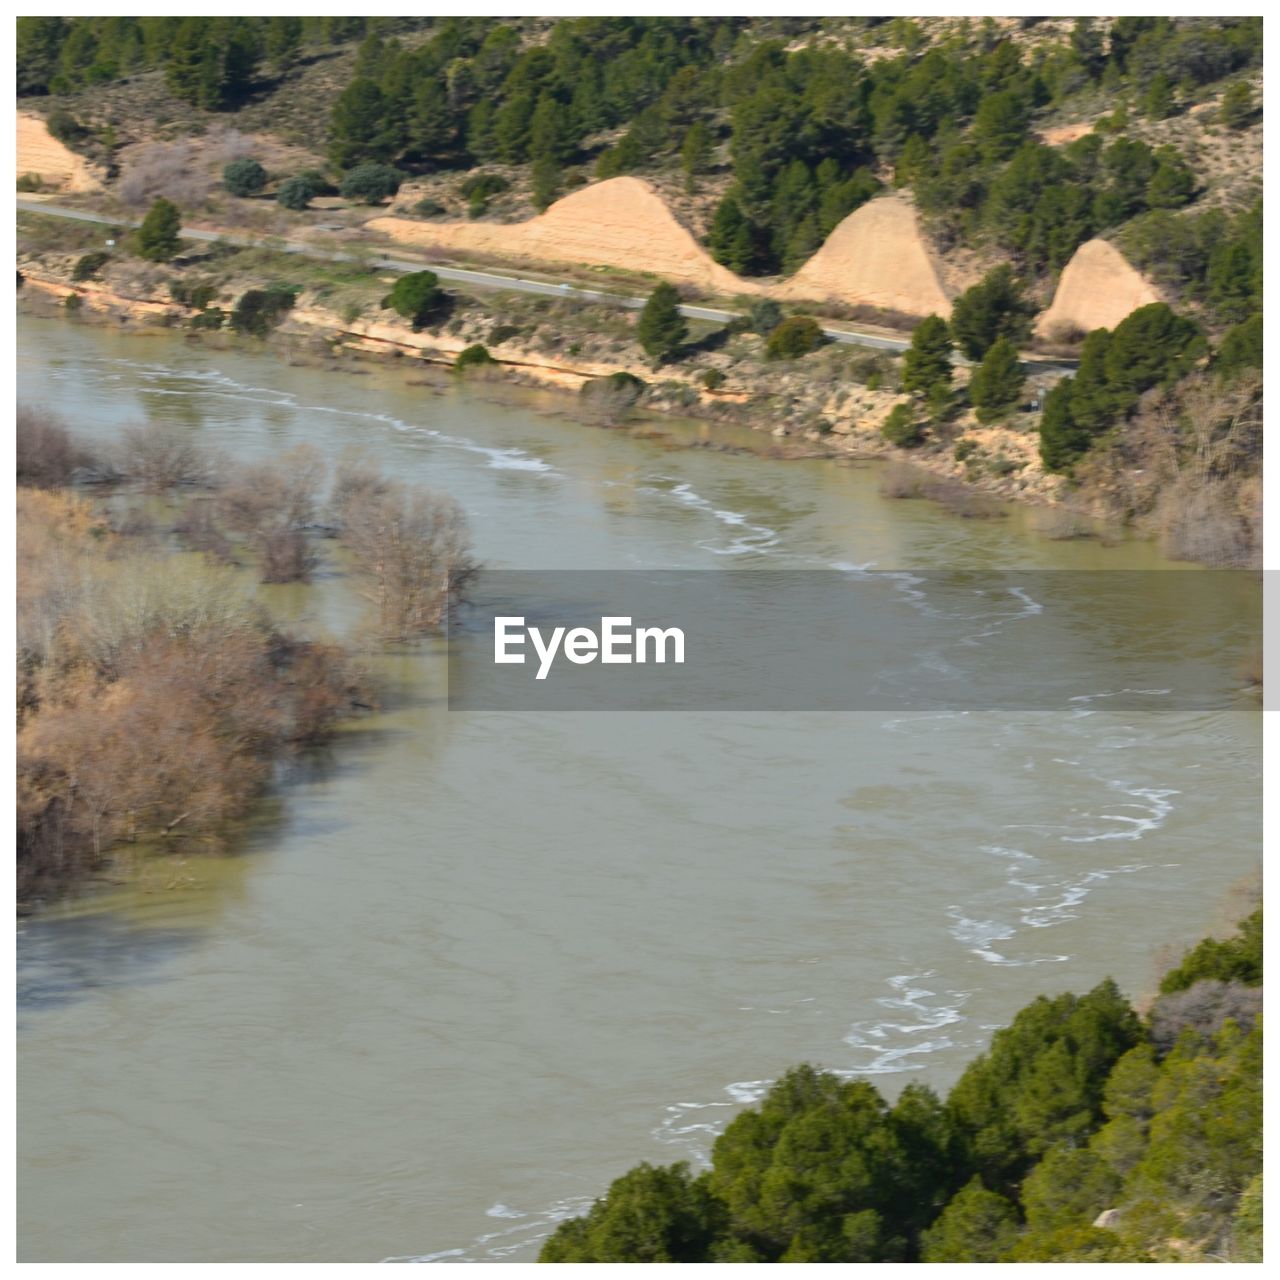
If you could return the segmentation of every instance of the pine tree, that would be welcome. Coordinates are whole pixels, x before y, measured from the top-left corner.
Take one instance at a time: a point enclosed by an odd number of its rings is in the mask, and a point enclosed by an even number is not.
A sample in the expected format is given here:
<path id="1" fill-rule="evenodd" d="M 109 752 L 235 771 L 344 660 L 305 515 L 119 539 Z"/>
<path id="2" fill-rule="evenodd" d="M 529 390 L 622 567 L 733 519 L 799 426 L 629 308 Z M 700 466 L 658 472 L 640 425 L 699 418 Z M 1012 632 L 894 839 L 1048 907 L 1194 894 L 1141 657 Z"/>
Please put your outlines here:
<path id="1" fill-rule="evenodd" d="M 415 153 L 425 159 L 435 160 L 451 152 L 456 140 L 456 125 L 448 100 L 446 88 L 440 77 L 432 75 L 423 79 L 416 87 L 408 122 L 409 145 Z"/>
<path id="2" fill-rule="evenodd" d="M 697 178 L 710 168 L 713 151 L 713 139 L 710 131 L 703 121 L 697 121 L 687 130 L 681 151 L 681 159 L 686 181 L 686 190 L 692 194 L 697 190 Z"/>
<path id="3" fill-rule="evenodd" d="M 1011 267 L 1002 263 L 987 273 L 981 281 L 964 292 L 954 301 L 950 323 L 951 333 L 956 343 L 970 360 L 981 360 L 994 342 L 1002 336 L 1020 344 L 1029 336 L 1034 307 L 1026 301 L 1021 283 L 1014 276 Z"/>
<path id="4" fill-rule="evenodd" d="M 433 272 L 424 270 L 403 275 L 397 279 L 390 294 L 383 299 L 383 304 L 410 321 L 415 331 L 421 328 L 443 305 L 446 295 L 439 287 L 439 279 Z"/>
<path id="5" fill-rule="evenodd" d="M 1247 320 L 1227 330 L 1215 356 L 1214 368 L 1222 378 L 1230 377 L 1245 369 L 1254 368 L 1261 370 L 1263 366 L 1263 317 L 1261 313 L 1256 313 Z"/>
<path id="6" fill-rule="evenodd" d="M 904 390 L 928 396 L 937 385 L 949 390 L 952 380 L 952 345 L 947 322 L 937 315 L 931 315 L 920 323 L 913 332 L 910 346 L 904 358 L 902 382 Z"/>
<path id="7" fill-rule="evenodd" d="M 1108 429 L 1118 417 L 1117 400 L 1109 385 L 1106 369 L 1106 358 L 1111 339 L 1110 331 L 1098 328 L 1087 335 L 1083 344 L 1079 364 L 1073 382 L 1071 401 L 1071 414 L 1073 423 L 1091 438 L 1095 438 Z"/>
<path id="8" fill-rule="evenodd" d="M 1065 378 L 1049 391 L 1045 401 L 1039 429 L 1040 443 L 1039 451 L 1043 463 L 1047 470 L 1060 473 L 1069 471 L 1077 459 L 1087 451 L 1091 436 L 1075 423 L 1072 414 L 1073 379 Z"/>
<path id="9" fill-rule="evenodd" d="M 544 155 L 534 160 L 531 169 L 532 193 L 534 206 L 541 212 L 546 209 L 556 198 L 559 192 L 563 174 L 560 164 L 550 155 Z"/>
<path id="10" fill-rule="evenodd" d="M 362 160 L 389 160 L 395 155 L 395 130 L 386 98 L 378 85 L 369 79 L 357 78 L 344 90 L 335 103 L 330 120 L 330 158 L 338 168 L 345 169 Z"/>
<path id="11" fill-rule="evenodd" d="M 1172 115 L 1174 108 L 1172 86 L 1167 76 L 1162 72 L 1158 72 L 1152 78 L 1143 100 L 1143 109 L 1146 116 L 1153 121 L 1161 121 Z"/>
<path id="12" fill-rule="evenodd" d="M 294 16 L 278 16 L 269 18 L 264 37 L 264 52 L 271 63 L 279 70 L 286 70 L 292 65 L 301 46 L 303 26 L 301 18 Z"/>
<path id="13" fill-rule="evenodd" d="M 969 393 L 980 422 L 990 423 L 1006 416 L 1019 404 L 1025 379 L 1019 361 L 1018 349 L 1006 338 L 999 338 L 992 344 L 970 382 Z"/>
<path id="14" fill-rule="evenodd" d="M 1232 130 L 1242 130 L 1252 122 L 1255 112 L 1255 107 L 1252 89 L 1246 81 L 1239 81 L 1225 91 L 1219 113 L 1223 123 Z"/>
<path id="15" fill-rule="evenodd" d="M 549 93 L 543 93 L 539 98 L 530 121 L 528 150 L 531 161 L 548 160 L 560 164 L 571 158 L 574 152 L 574 144 L 569 132 L 568 109 Z"/>
<path id="16" fill-rule="evenodd" d="M 968 1185 L 954 1196 L 935 1224 L 923 1233 L 922 1259 L 929 1263 L 995 1263 L 1011 1247 L 1018 1237 L 1018 1217 L 1013 1205 L 1002 1196 L 986 1189 L 976 1175 Z"/>
<path id="17" fill-rule="evenodd" d="M 713 258 L 722 265 L 739 274 L 745 274 L 751 271 L 756 262 L 755 239 L 751 225 L 743 213 L 740 205 L 733 195 L 729 194 L 722 199 L 716 210 L 707 239 L 708 247 Z"/>
<path id="18" fill-rule="evenodd" d="M 177 206 L 162 196 L 152 204 L 137 233 L 137 248 L 140 256 L 151 261 L 170 261 L 178 251 L 180 242 L 181 216 Z"/>
<path id="19" fill-rule="evenodd" d="M 647 355 L 658 364 L 672 359 L 687 338 L 687 325 L 679 310 L 679 296 L 674 286 L 664 282 L 656 287 L 642 310 L 637 327 L 637 338 Z"/>

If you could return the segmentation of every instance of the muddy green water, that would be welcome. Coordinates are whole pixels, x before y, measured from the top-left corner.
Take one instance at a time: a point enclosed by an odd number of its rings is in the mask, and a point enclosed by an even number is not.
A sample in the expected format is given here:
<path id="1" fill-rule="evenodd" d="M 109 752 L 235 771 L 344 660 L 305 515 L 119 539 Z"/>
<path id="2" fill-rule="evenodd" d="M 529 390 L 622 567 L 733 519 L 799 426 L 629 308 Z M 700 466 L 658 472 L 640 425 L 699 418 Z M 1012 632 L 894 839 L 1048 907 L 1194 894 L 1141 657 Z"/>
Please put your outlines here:
<path id="1" fill-rule="evenodd" d="M 531 1260 L 544 1234 L 637 1160 L 699 1159 L 736 1108 L 801 1059 L 870 1075 L 891 1093 L 912 1077 L 944 1087 L 1022 1003 L 1041 991 L 1085 988 L 1110 973 L 1133 994 L 1149 989 L 1159 948 L 1191 940 L 1212 921 L 1226 889 L 1260 860 L 1260 714 L 1254 709 L 1118 717 L 1097 706 L 921 718 L 860 714 L 461 714 L 445 710 L 442 660 L 435 651 L 384 661 L 398 700 L 344 736 L 325 759 L 300 763 L 250 823 L 234 855 L 148 865 L 129 888 L 57 907 L 19 926 L 18 1232 L 23 1261 Z M 105 439 L 140 418 L 173 420 L 229 455 L 258 458 L 308 440 L 332 459 L 354 443 L 397 474 L 453 492 L 467 510 L 484 561 L 508 568 L 1161 567 L 1149 546 L 1045 541 L 1021 514 L 1000 522 L 960 521 L 927 504 L 881 499 L 876 470 L 671 447 L 681 430 L 609 432 L 570 421 L 557 397 L 417 387 L 400 367 L 354 376 L 291 366 L 253 350 L 227 352 L 56 321 L 21 321 L 19 395 L 55 406 L 86 434 Z M 308 595 L 277 591 L 276 605 L 341 634 L 353 620 L 342 581 L 326 578 Z"/>

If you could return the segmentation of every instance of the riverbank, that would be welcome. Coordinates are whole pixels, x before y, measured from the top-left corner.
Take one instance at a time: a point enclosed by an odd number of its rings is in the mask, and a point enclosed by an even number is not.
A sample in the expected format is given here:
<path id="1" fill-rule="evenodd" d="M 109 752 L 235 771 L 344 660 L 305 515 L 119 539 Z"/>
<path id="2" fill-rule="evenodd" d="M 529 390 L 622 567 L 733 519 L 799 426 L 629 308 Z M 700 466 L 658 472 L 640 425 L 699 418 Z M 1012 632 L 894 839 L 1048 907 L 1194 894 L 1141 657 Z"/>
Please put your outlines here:
<path id="1" fill-rule="evenodd" d="M 75 280 L 76 265 L 90 246 L 99 247 L 99 229 L 40 220 L 40 228 L 20 246 L 19 269 L 38 313 L 66 306 L 83 319 L 141 327 L 187 328 L 203 340 L 222 339 L 203 325 L 199 310 L 174 299 L 173 278 L 213 283 L 224 311 L 247 291 L 285 280 L 298 291 L 293 306 L 270 336 L 270 343 L 296 353 L 301 344 L 318 357 L 352 356 L 449 368 L 466 348 L 481 344 L 492 358 L 482 375 L 578 396 L 590 381 L 624 373 L 646 384 L 639 406 L 592 407 L 589 416 L 609 426 L 634 411 L 742 426 L 769 438 L 765 452 L 786 456 L 897 460 L 939 480 L 952 500 L 960 490 L 997 499 L 1060 507 L 1071 498 L 1063 478 L 1045 473 L 1039 459 L 1035 414 L 1019 414 L 1002 424 L 982 425 L 965 412 L 941 435 L 913 448 L 897 448 L 880 431 L 893 406 L 900 401 L 898 356 L 834 343 L 796 360 L 768 360 L 763 337 L 737 327 L 694 321 L 680 362 L 654 369 L 635 340 L 635 315 L 605 306 L 507 291 L 450 291 L 450 310 L 439 322 L 418 331 L 380 304 L 394 278 L 359 263 L 335 264 L 265 248 L 237 249 L 215 245 L 189 252 L 169 269 L 121 257 L 105 262 L 94 279 Z"/>

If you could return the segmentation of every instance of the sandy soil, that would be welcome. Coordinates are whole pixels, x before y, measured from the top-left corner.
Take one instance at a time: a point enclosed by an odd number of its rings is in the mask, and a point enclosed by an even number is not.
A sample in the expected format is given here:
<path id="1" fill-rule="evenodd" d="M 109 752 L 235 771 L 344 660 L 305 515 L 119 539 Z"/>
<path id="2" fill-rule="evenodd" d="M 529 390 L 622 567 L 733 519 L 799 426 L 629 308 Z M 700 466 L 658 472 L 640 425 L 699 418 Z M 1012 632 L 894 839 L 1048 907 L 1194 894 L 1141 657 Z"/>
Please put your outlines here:
<path id="1" fill-rule="evenodd" d="M 1113 328 L 1136 308 L 1163 300 L 1156 288 L 1128 263 L 1118 250 L 1105 240 L 1093 239 L 1081 245 L 1062 273 L 1051 305 L 1038 319 L 1034 330 L 1038 335 L 1052 338 L 1070 329 L 1085 333 L 1100 327 Z"/>
<path id="2" fill-rule="evenodd" d="M 1078 140 L 1094 130 L 1095 121 L 1066 124 L 1042 130 L 1039 135 L 1040 139 L 1047 145 L 1055 147 L 1065 145 Z"/>
<path id="3" fill-rule="evenodd" d="M 391 216 L 374 219 L 366 226 L 406 243 L 481 252 L 517 259 L 597 265 L 653 274 L 712 293 L 748 293 L 760 291 L 758 285 L 742 279 L 715 263 L 687 229 L 680 225 L 650 183 L 633 177 L 617 177 L 576 191 L 551 205 L 544 213 L 524 223 L 502 224 L 483 222 L 420 222 Z"/>
<path id="4" fill-rule="evenodd" d="M 55 188 L 65 193 L 100 190 L 101 184 L 86 160 L 71 151 L 51 136 L 42 118 L 32 114 L 19 112 L 17 116 L 16 158 L 17 177 L 33 173 L 39 175 L 47 188 Z"/>
<path id="5" fill-rule="evenodd" d="M 786 299 L 832 300 L 855 305 L 866 305 L 922 317 L 932 314 L 948 317 L 952 306 L 922 235 L 911 201 L 899 196 L 885 196 L 870 201 L 843 220 L 830 235 L 820 250 L 788 281 L 775 288 L 775 296 Z"/>
<path id="6" fill-rule="evenodd" d="M 772 285 L 741 278 L 715 263 L 684 226 L 674 218 L 663 199 L 646 180 L 621 176 L 577 191 L 552 205 L 545 213 L 524 223 L 450 222 L 427 223 L 391 216 L 375 218 L 367 226 L 406 243 L 486 253 L 534 261 L 600 265 L 650 273 L 715 294 L 761 293 L 792 300 L 827 300 L 878 307 L 915 315 L 950 314 L 950 301 L 921 234 L 913 206 L 897 195 L 874 200 L 843 220 L 823 246 L 790 280 Z"/>

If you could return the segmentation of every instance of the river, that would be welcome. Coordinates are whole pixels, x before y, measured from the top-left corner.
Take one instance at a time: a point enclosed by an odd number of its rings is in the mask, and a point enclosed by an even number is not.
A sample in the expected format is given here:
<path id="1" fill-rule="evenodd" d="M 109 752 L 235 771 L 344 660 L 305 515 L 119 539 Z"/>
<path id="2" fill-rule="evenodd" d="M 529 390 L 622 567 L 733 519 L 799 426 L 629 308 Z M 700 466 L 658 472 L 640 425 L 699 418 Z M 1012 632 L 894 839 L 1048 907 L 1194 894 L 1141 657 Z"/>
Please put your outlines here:
<path id="1" fill-rule="evenodd" d="M 797 1061 L 868 1074 L 890 1094 L 911 1078 L 945 1088 L 1018 1008 L 1041 991 L 1084 990 L 1109 973 L 1134 996 L 1151 990 L 1160 948 L 1193 940 L 1213 922 L 1226 889 L 1260 862 L 1260 712 L 1246 701 L 1228 710 L 1113 714 L 1103 704 L 929 717 L 863 712 L 451 713 L 440 650 L 380 660 L 394 696 L 320 758 L 298 762 L 226 853 L 146 866 L 128 885 L 50 908 L 18 926 L 18 1236 L 21 1261 L 203 1261 L 530 1260 L 555 1221 L 582 1208 L 633 1162 L 703 1158 L 717 1128 Z M 679 423 L 610 431 L 572 421 L 555 394 L 429 386 L 404 365 L 371 367 L 361 376 L 296 366 L 249 348 L 227 351 L 63 321 L 20 320 L 19 398 L 53 406 L 86 436 L 107 440 L 132 421 L 167 419 L 235 458 L 266 457 L 305 440 L 334 460 L 352 444 L 395 474 L 451 492 L 469 514 L 480 559 L 499 568 L 1164 568 L 1149 544 L 1045 540 L 1020 512 L 1003 521 L 960 520 L 927 503 L 881 498 L 877 469 L 676 446 L 727 434 Z M 324 579 L 308 594 L 273 588 L 276 605 L 341 634 L 353 618 L 341 581 Z"/>

